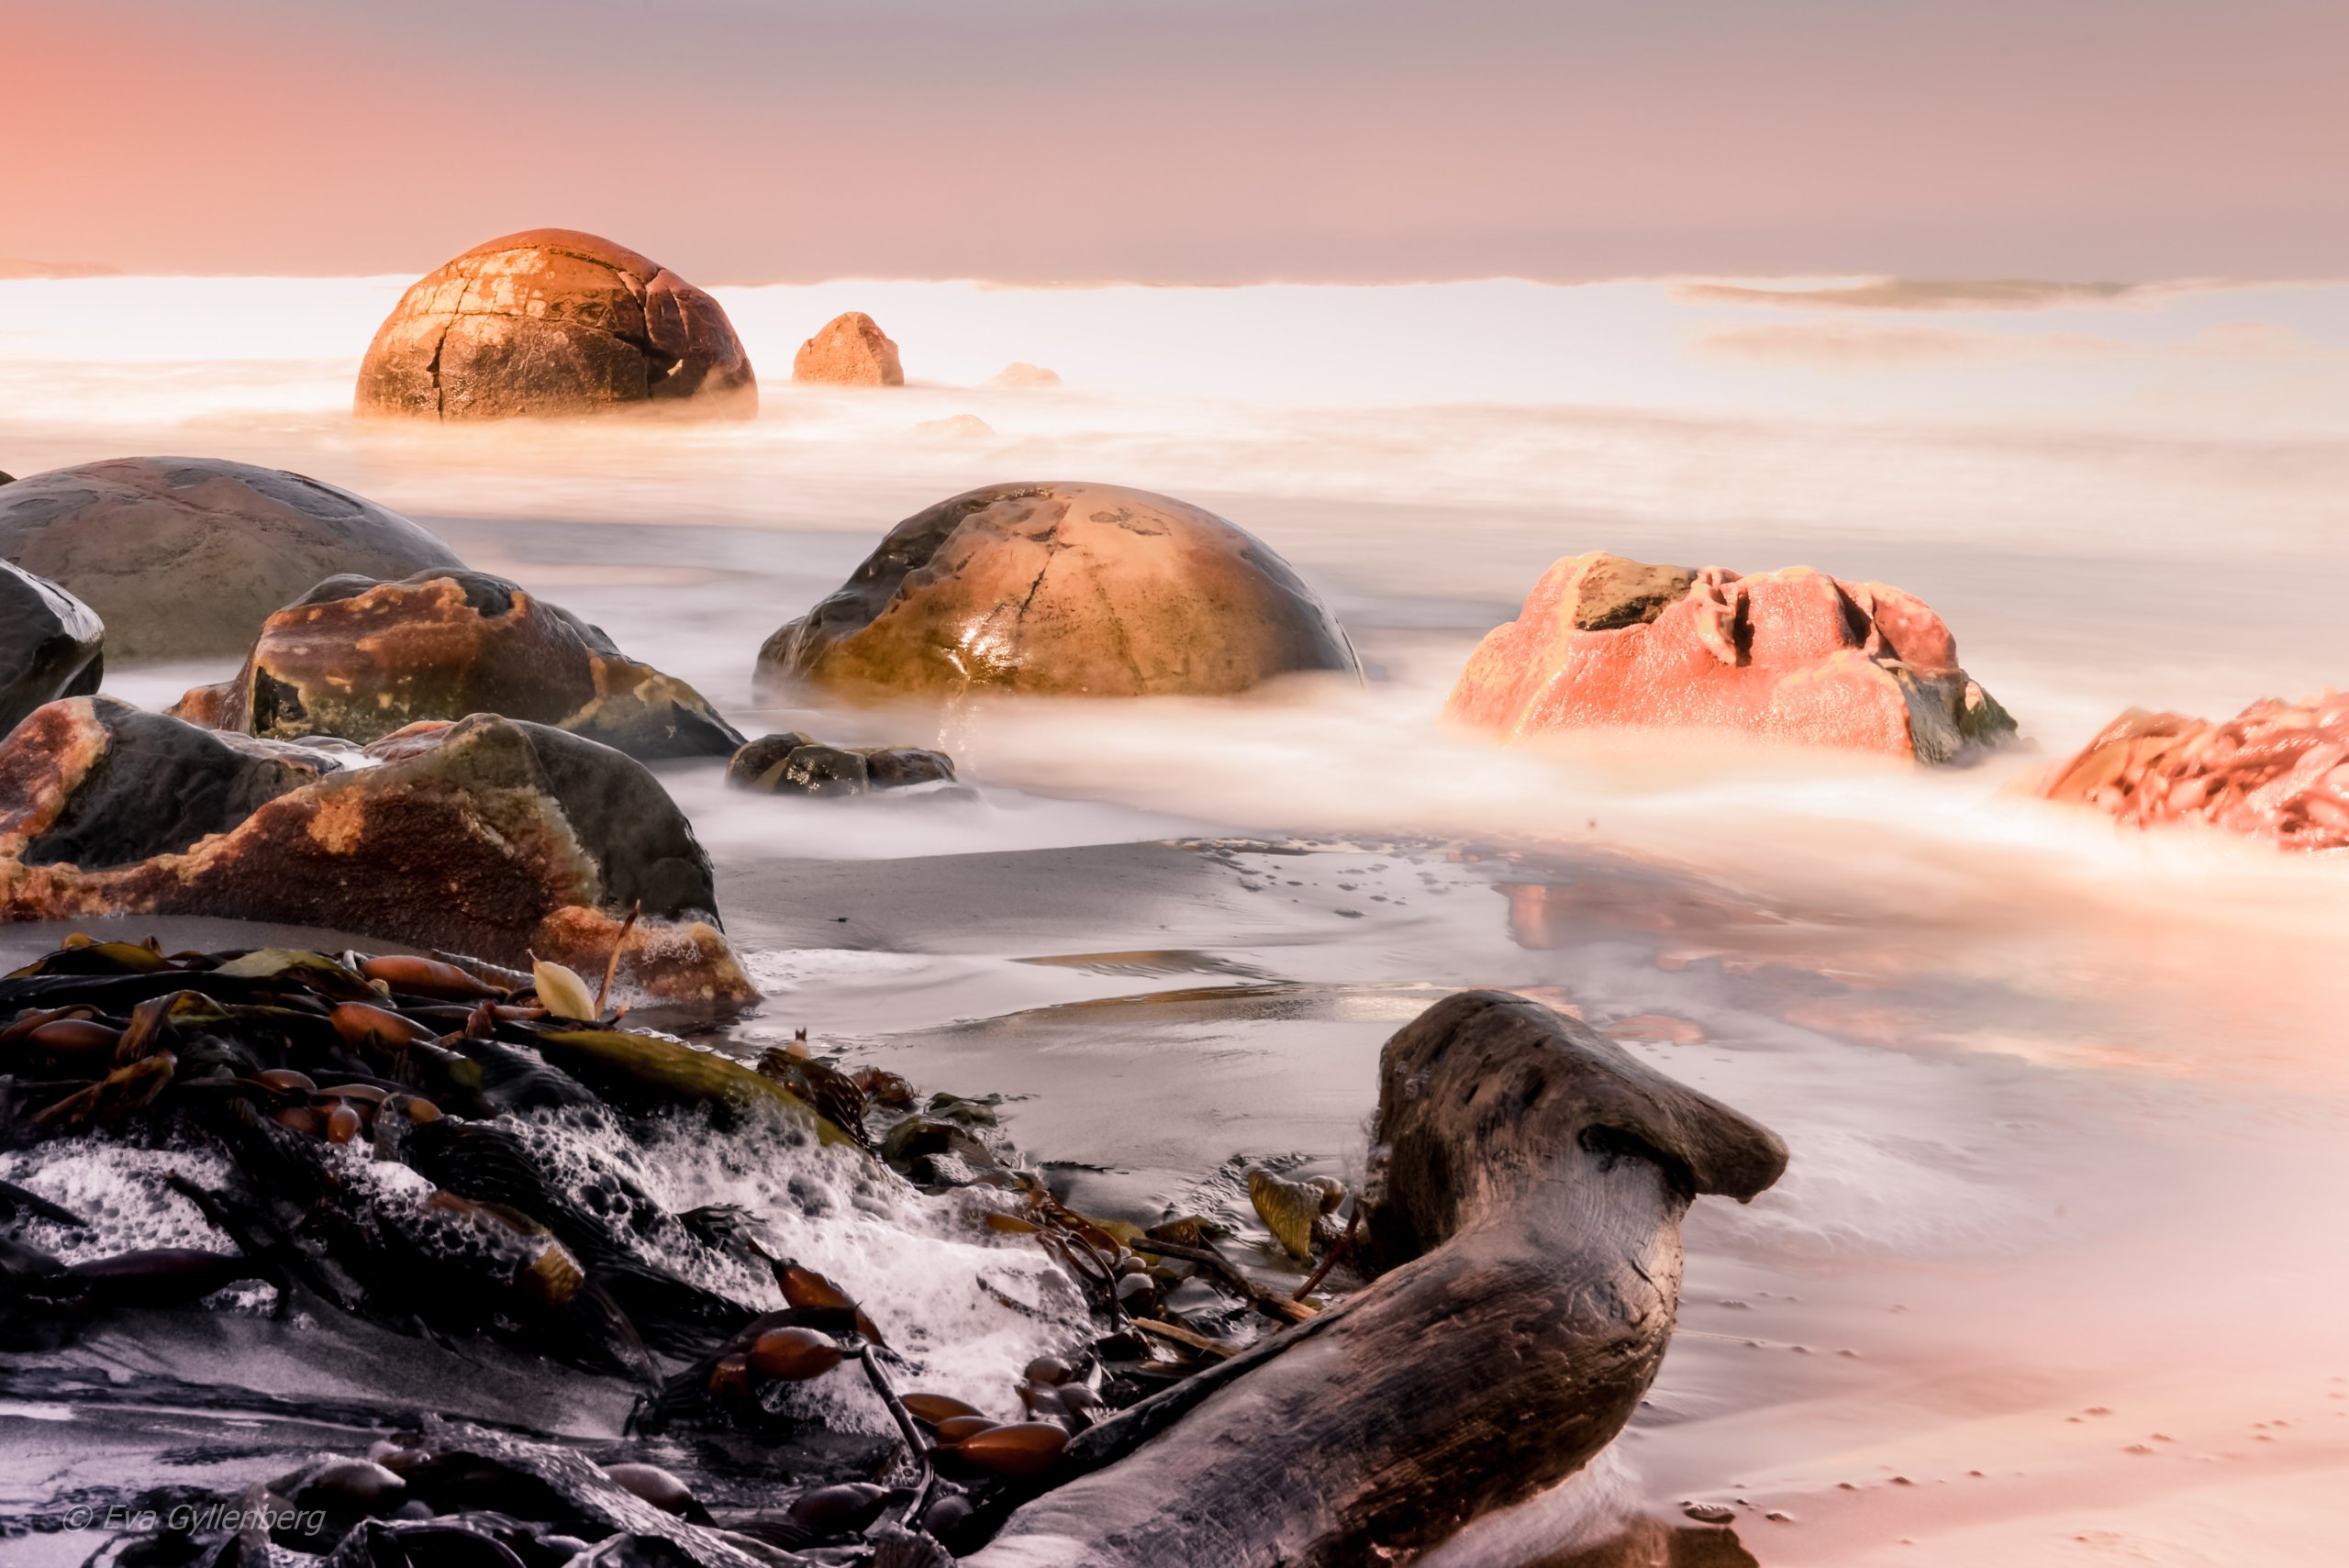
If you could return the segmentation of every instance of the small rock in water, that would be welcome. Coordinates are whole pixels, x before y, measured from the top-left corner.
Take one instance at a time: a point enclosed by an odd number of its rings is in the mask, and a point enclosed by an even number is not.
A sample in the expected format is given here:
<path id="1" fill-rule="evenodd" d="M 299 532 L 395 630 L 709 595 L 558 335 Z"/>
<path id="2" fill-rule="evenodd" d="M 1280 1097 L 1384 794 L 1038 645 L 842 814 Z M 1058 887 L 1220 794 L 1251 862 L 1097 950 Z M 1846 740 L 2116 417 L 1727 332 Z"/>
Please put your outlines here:
<path id="1" fill-rule="evenodd" d="M 1735 1510 L 1726 1506 L 1708 1503 L 1689 1503 L 1682 1509 L 1686 1516 L 1701 1523 L 1715 1525 L 1733 1524 L 1736 1518 Z"/>
<path id="2" fill-rule="evenodd" d="M 1023 361 L 1015 361 L 986 382 L 987 386 L 1009 389 L 1031 389 L 1061 386 L 1063 383 L 1058 373 L 1049 369 Z"/>
<path id="3" fill-rule="evenodd" d="M 961 414 L 939 419 L 918 422 L 912 428 L 912 433 L 918 437 L 933 439 L 963 439 L 991 437 L 997 433 L 986 422 L 974 415 Z"/>
<path id="4" fill-rule="evenodd" d="M 802 732 L 784 732 L 753 740 L 737 750 L 729 762 L 727 776 L 729 786 L 755 793 L 804 795 L 820 797 L 837 797 L 954 780 L 954 764 L 944 752 L 912 747 L 843 748 L 818 743 Z"/>
<path id="5" fill-rule="evenodd" d="M 794 361 L 793 380 L 797 383 L 865 386 L 903 385 L 904 378 L 897 348 L 868 314 L 850 311 L 836 317 L 801 346 Z"/>

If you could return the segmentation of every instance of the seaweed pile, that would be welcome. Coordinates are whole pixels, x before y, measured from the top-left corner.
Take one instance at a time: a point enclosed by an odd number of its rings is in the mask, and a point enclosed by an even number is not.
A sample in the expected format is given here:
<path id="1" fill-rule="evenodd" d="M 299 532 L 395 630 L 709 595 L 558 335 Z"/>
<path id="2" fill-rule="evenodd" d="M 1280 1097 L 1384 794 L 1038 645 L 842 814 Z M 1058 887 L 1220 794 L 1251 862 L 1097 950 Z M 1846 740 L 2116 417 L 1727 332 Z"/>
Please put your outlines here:
<path id="1" fill-rule="evenodd" d="M 448 957 L 272 949 L 200 952 L 81 937 L 0 982 L 0 1147 L 26 1155 L 71 1142 L 141 1151 L 227 1248 L 168 1244 L 95 1252 L 54 1239 L 91 1233 L 82 1215 L 22 1184 L 0 1184 L 0 1346 L 54 1349 L 113 1313 L 194 1308 L 342 1315 L 438 1342 L 473 1337 L 640 1390 L 630 1442 L 707 1451 L 774 1479 L 759 1507 L 712 1510 L 670 1472 L 628 1460 L 601 1470 L 574 1449 L 435 1420 L 260 1485 L 209 1530 L 163 1530 L 137 1548 L 141 1563 L 271 1561 L 291 1551 L 351 1562 L 551 1563 L 593 1550 L 597 1561 L 731 1562 L 824 1547 L 860 1559 L 899 1537 L 940 1551 L 975 1545 L 1055 1478 L 1065 1445 L 1102 1416 L 1226 1360 L 1264 1327 L 1308 1319 L 1316 1308 L 1251 1276 L 1214 1245 L 1218 1226 L 1193 1215 L 1146 1230 L 1072 1212 L 1000 1137 L 985 1102 L 932 1095 L 880 1068 L 845 1069 L 796 1041 L 752 1064 L 612 1018 L 579 975 L 547 962 L 528 974 Z M 921 1367 L 837 1281 L 789 1256 L 790 1225 L 725 1203 L 672 1213 L 616 1163 L 583 1171 L 550 1157 L 549 1129 L 584 1121 L 617 1138 L 681 1117 L 725 1136 L 834 1150 L 874 1186 L 957 1198 L 972 1235 L 1004 1250 L 1037 1249 L 1039 1268 L 1064 1283 L 1057 1312 L 1002 1296 L 1056 1348 L 1028 1362 L 1018 1387 L 1025 1419 L 999 1420 L 964 1399 L 896 1386 Z M 851 1401 L 870 1418 L 837 1419 Z"/>

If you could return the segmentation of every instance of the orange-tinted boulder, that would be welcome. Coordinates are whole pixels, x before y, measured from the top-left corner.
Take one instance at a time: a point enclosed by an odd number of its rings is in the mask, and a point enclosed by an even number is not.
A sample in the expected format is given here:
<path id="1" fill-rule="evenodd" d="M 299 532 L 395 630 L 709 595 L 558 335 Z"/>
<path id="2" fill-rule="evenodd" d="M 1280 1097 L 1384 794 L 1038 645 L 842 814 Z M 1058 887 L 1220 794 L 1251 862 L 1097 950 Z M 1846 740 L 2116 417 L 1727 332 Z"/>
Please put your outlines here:
<path id="1" fill-rule="evenodd" d="M 580 415 L 635 405 L 745 418 L 756 413 L 756 377 L 723 308 L 707 294 L 632 250 L 579 231 L 546 228 L 509 235 L 468 250 L 411 286 L 379 329 L 360 371 L 354 405 L 357 414 L 452 419 Z"/>
<path id="2" fill-rule="evenodd" d="M 850 696 L 954 695 L 988 690 L 1052 695 L 1230 695 L 1290 672 L 1339 672 L 1359 678 L 1359 664 L 1342 628 L 1290 566 L 1264 543 L 1221 517 L 1168 497 L 1113 486 L 1052 483 L 991 486 L 956 496 L 899 523 L 839 591 L 767 639 L 757 670 L 763 685 L 806 684 Z"/>
<path id="3" fill-rule="evenodd" d="M 1553 731 L 1597 727 L 1725 729 L 1790 743 L 1854 749 L 1934 762 L 1953 762 L 2012 737 L 2014 721 L 1958 664 L 1954 641 L 1940 618 L 1919 599 L 1886 584 L 1845 582 L 1801 566 L 1744 577 L 1727 570 L 1652 566 L 1599 551 L 1560 561 L 1543 576 L 1515 620 L 1492 630 L 1476 648 L 1447 702 L 1446 717 L 1511 740 Z"/>
<path id="4" fill-rule="evenodd" d="M 755 995 L 715 921 L 711 865 L 682 814 L 645 768 L 617 751 L 559 730 L 488 716 L 410 727 L 363 750 L 339 741 L 298 745 L 217 733 L 103 697 L 74 697 L 37 709 L 0 746 L 0 919 L 66 919 L 120 915 L 196 915 L 329 928 L 519 965 L 534 955 L 598 974 L 625 932 L 620 972 L 638 991 L 676 1002 L 735 1004 Z"/>
<path id="5" fill-rule="evenodd" d="M 743 740 L 691 686 L 626 657 L 602 630 L 499 578 L 461 570 L 424 573 L 390 584 L 356 576 L 332 577 L 269 618 L 236 679 L 190 690 L 171 713 L 207 727 L 289 740 L 323 734 L 366 744 L 419 720 L 451 720 L 484 712 L 554 726 L 644 759 L 733 755 Z"/>
<path id="6" fill-rule="evenodd" d="M 794 361 L 794 382 L 862 386 L 903 385 L 904 378 L 896 346 L 864 312 L 848 312 L 833 319 L 800 347 Z"/>
<path id="7" fill-rule="evenodd" d="M 2233 718 L 2217 723 L 2172 713 L 2126 712 L 2040 784 L 2038 792 L 2050 800 L 2089 806 L 2138 828 L 2195 822 L 2264 840 L 2292 850 L 2349 850 L 2349 695 L 2329 690 L 2320 698 L 2295 704 L 2268 700 L 2254 704 Z"/>
<path id="8" fill-rule="evenodd" d="M 241 657 L 267 617 L 325 578 L 350 572 L 384 579 L 462 564 L 444 542 L 409 519 L 351 493 L 300 474 L 219 460 L 176 457 L 137 457 L 97 462 L 31 474 L 0 490 L 0 558 L 52 581 L 86 604 L 106 625 L 106 654 L 116 662 Z"/>

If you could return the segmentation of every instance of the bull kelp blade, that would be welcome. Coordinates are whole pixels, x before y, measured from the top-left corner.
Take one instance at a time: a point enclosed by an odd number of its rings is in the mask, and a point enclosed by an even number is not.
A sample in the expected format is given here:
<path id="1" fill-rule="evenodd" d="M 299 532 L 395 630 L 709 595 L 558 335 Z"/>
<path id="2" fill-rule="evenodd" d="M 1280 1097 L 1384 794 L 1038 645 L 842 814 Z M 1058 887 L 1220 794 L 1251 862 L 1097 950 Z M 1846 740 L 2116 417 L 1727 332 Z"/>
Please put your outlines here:
<path id="1" fill-rule="evenodd" d="M 623 1078 L 673 1100 L 686 1102 L 713 1100 L 737 1105 L 772 1102 L 809 1119 L 823 1144 L 855 1142 L 846 1133 L 790 1090 L 728 1057 L 656 1036 L 607 1029 L 555 1029 L 540 1027 L 528 1031 L 532 1041 L 551 1064 L 579 1076 L 601 1073 Z"/>
<path id="2" fill-rule="evenodd" d="M 224 962 L 212 972 L 224 976 L 262 980 L 275 979 L 298 980 L 319 994 L 337 1000 L 379 999 L 383 993 L 369 981 L 327 955 L 306 950 L 260 949 Z"/>

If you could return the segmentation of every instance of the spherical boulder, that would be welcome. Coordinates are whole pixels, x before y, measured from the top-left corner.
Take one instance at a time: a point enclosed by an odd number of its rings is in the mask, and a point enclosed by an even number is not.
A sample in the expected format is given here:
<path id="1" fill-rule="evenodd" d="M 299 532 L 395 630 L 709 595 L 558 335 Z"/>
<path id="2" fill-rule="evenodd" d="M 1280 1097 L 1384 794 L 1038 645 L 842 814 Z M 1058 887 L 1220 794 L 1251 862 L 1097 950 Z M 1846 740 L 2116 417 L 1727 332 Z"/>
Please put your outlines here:
<path id="1" fill-rule="evenodd" d="M 211 728 L 287 740 L 323 734 L 368 744 L 415 722 L 492 713 L 561 728 L 641 759 L 732 755 L 744 740 L 692 686 L 627 657 L 600 628 L 503 579 L 465 570 L 427 572 L 390 584 L 353 575 L 330 578 L 268 618 L 238 675 L 228 682 L 193 688 L 171 712 Z"/>
<path id="2" fill-rule="evenodd" d="M 1477 647 L 1447 701 L 1446 717 L 1508 740 L 1584 728 L 1705 728 L 1738 731 L 1784 742 L 1874 751 L 1929 762 L 1959 762 L 2013 737 L 2015 722 L 1958 664 L 1954 640 L 1939 617 L 1919 599 L 1887 584 L 1841 581 L 1803 566 L 1744 576 L 1722 568 L 1659 567 L 1595 550 L 1557 562 L 1538 584 L 1516 619 L 1492 630 Z"/>
<path id="3" fill-rule="evenodd" d="M 899 523 L 840 590 L 770 638 L 760 652 L 758 677 L 763 686 L 807 685 L 858 699 L 908 695 L 952 696 L 985 690 L 1037 695 L 1110 696 L 1236 694 L 1285 673 L 1337 672 L 1360 679 L 1359 662 L 1341 627 L 1289 565 L 1261 541 L 1225 519 L 1179 501 L 1137 490 L 1070 483 L 993 485 L 953 497 Z"/>
<path id="4" fill-rule="evenodd" d="M 95 694 L 103 675 L 103 625 L 88 606 L 50 582 L 0 562 L 0 737 L 34 709 L 58 697 Z"/>
<path id="5" fill-rule="evenodd" d="M 860 312 L 848 312 L 835 318 L 802 345 L 795 359 L 793 379 L 796 383 L 869 386 L 903 385 L 904 378 L 896 346 L 869 316 Z"/>
<path id="6" fill-rule="evenodd" d="M 31 474 L 0 489 L 0 559 L 50 580 L 86 604 L 106 624 L 108 654 L 118 661 L 240 657 L 270 615 L 327 577 L 351 573 L 385 579 L 462 564 L 446 544 L 417 524 L 345 490 L 292 473 L 213 459 L 148 457 L 104 461 Z"/>
<path id="7" fill-rule="evenodd" d="M 635 405 L 710 416 L 750 417 L 757 411 L 756 382 L 750 361 L 723 309 L 713 297 L 638 252 L 594 235 L 544 228 L 509 235 L 469 250 L 410 287 L 377 332 L 360 371 L 353 408 L 357 414 L 449 419 L 576 416 Z"/>

